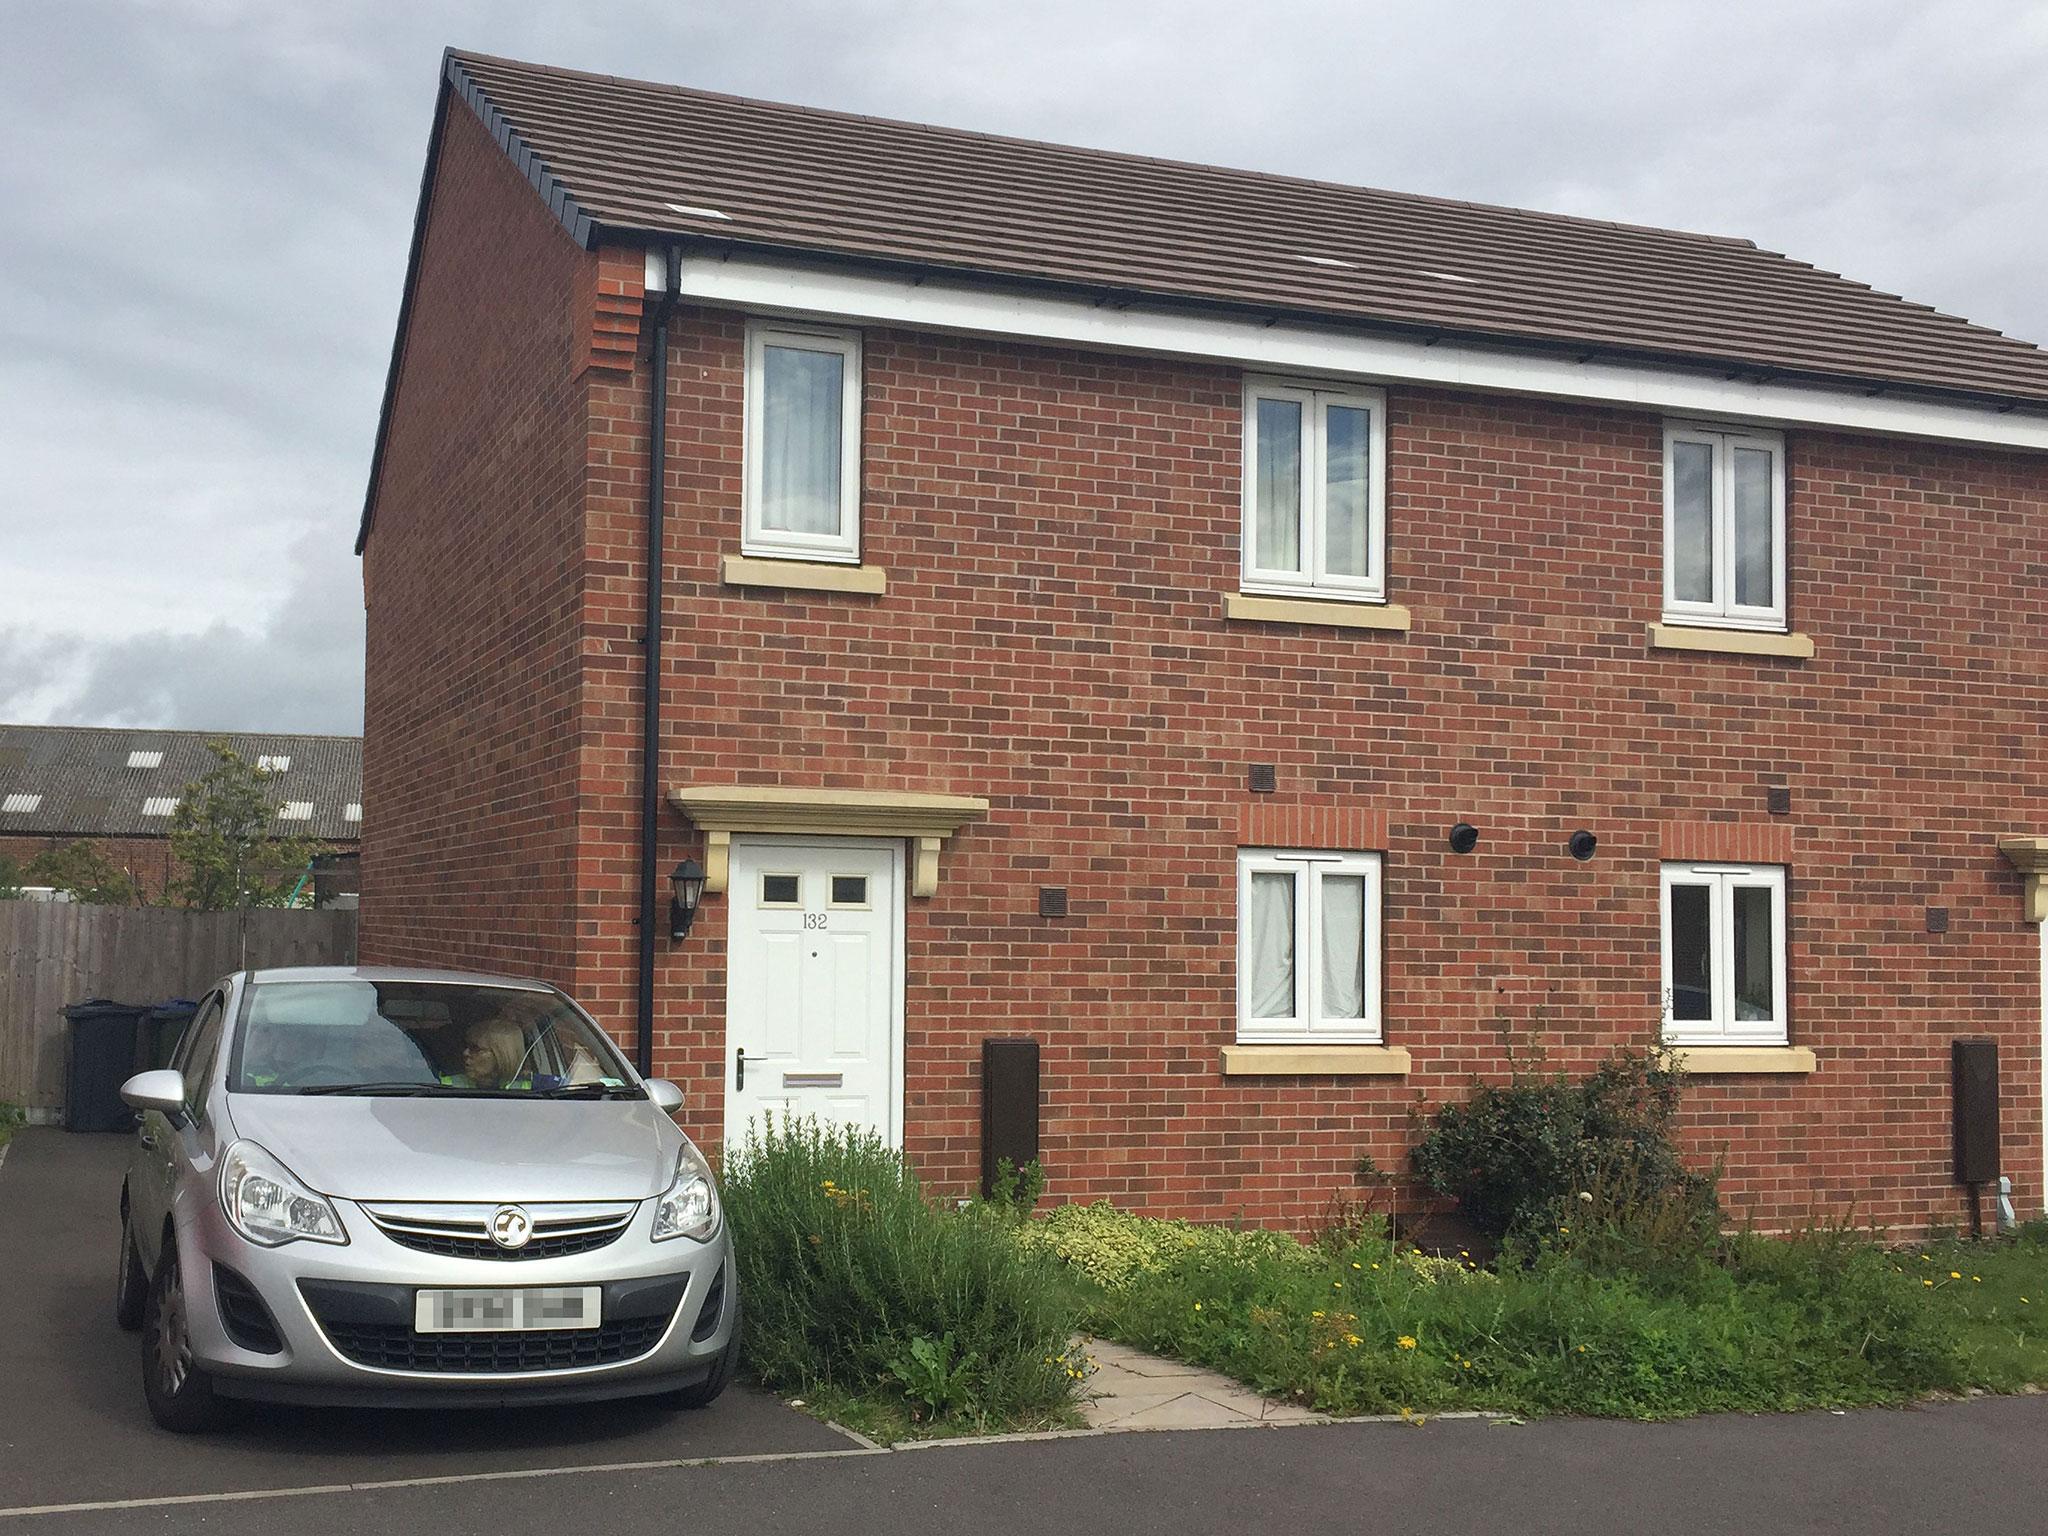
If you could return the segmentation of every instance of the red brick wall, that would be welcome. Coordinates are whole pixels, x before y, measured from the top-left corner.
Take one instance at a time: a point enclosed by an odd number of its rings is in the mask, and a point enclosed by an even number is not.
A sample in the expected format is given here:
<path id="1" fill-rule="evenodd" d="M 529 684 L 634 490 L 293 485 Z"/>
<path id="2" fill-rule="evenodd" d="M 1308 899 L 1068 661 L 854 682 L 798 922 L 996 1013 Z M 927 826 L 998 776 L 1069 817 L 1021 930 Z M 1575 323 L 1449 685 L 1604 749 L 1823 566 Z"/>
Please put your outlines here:
<path id="1" fill-rule="evenodd" d="M 465 106 L 451 98 L 363 573 L 368 609 L 361 955 L 366 961 L 456 964 L 573 979 L 582 587 L 586 574 L 581 519 L 590 337 L 569 296 L 593 291 L 593 259 L 574 244 Z"/>
<path id="2" fill-rule="evenodd" d="M 81 840 L 92 842 L 116 867 L 125 870 L 136 880 L 146 901 L 158 900 L 178 869 L 167 838 L 86 838 L 14 834 L 0 836 L 0 858 L 10 858 L 24 866 L 39 855 Z"/>
<path id="3" fill-rule="evenodd" d="M 1660 602 L 1661 422 L 1626 412 L 1391 388 L 1389 592 L 1415 614 L 1409 635 L 1225 622 L 1221 598 L 1237 586 L 1241 385 L 1234 370 L 876 332 L 866 336 L 864 556 L 890 576 L 881 599 L 723 587 L 718 562 L 739 549 L 741 326 L 734 316 L 686 310 L 671 353 L 665 779 L 955 791 L 988 795 L 995 809 L 948 844 L 938 896 L 907 902 L 907 1148 L 941 1189 L 966 1189 L 978 1161 L 978 1040 L 1026 1032 L 1044 1041 L 1046 1158 L 1053 1196 L 1303 1223 L 1350 1183 L 1359 1154 L 1403 1167 L 1412 1107 L 1502 1072 L 1508 1042 L 1538 1032 L 1560 1066 L 1657 1032 L 1659 852 L 1744 844 L 1790 851 L 1792 1038 L 1820 1053 L 1815 1077 L 1700 1079 L 1687 1131 L 1698 1153 L 1725 1157 L 1734 1206 L 1772 1226 L 1823 1213 L 1909 1226 L 1960 1216 L 1948 1161 L 1947 1041 L 1962 1033 L 1997 1037 L 2005 1066 L 2008 1161 L 2024 1208 L 2041 1204 L 2039 940 L 1992 838 L 2048 821 L 2048 790 L 2026 760 L 2043 727 L 2040 570 L 2048 559 L 2048 468 L 2038 459 L 1789 433 L 1792 621 L 1819 645 L 1810 663 L 1648 650 Z M 632 1028 L 645 347 L 632 377 L 591 376 L 581 529 L 557 501 L 550 514 L 589 546 L 581 610 L 581 703 L 546 692 L 560 729 L 538 729 L 531 685 L 561 663 L 561 631 L 492 630 L 482 666 L 437 678 L 374 582 L 364 954 L 496 960 L 564 977 L 624 1039 Z M 1241 833 L 1291 818 L 1385 846 L 1385 1038 L 1414 1052 L 1409 1079 L 1223 1079 L 1217 1054 L 1233 1038 L 1234 860 Z M 694 1130 L 715 1140 L 722 1104 L 725 909 L 713 896 L 687 942 L 659 948 L 657 1063 L 689 1093 Z M 546 568 L 478 547 L 476 505 L 452 493 L 393 538 L 381 512 L 370 561 L 409 582 L 421 548 L 457 541 L 472 605 L 494 606 Z M 520 898 L 520 929 L 545 945 L 440 944 L 450 920 L 417 894 L 543 855 L 547 881 Z M 571 778 L 522 800 L 516 773 L 425 812 L 408 794 L 423 775 L 484 757 Z M 392 745 L 393 692 L 425 683 L 417 718 L 454 712 L 460 723 Z M 402 836 L 498 840 L 495 857 L 399 857 Z M 1452 856 L 1443 832 L 1462 817 L 1483 831 L 1477 854 Z M 573 565 L 534 502 L 517 528 Z M 1068 919 L 1036 916 L 1039 884 L 1068 887 Z M 1576 864 L 1563 842 L 1580 825 L 1600 835 L 1598 857 Z M 1277 764 L 1277 794 L 1246 794 L 1249 763 Z M 663 865 L 698 843 L 671 813 Z M 1791 786 L 1791 815 L 1767 816 L 1765 786 Z M 1924 906 L 1950 907 L 1949 932 L 1925 933 Z"/>
<path id="4" fill-rule="evenodd" d="M 1612 1043 L 1653 1039 L 1659 1014 L 1659 850 L 1790 848 L 1792 1035 L 1821 1055 L 1815 1077 L 1699 1079 L 1691 1094 L 1690 1143 L 1726 1160 L 1732 1203 L 1770 1225 L 1825 1213 L 1911 1226 L 1961 1213 L 1948 1173 L 1947 1041 L 1987 1033 L 2002 1043 L 2010 1168 L 2028 1207 L 2041 1202 L 2039 947 L 1993 836 L 2048 820 L 2048 792 L 2022 755 L 2043 726 L 2040 570 L 2048 554 L 2048 467 L 2036 460 L 1796 432 L 1789 438 L 1793 618 L 1820 648 L 1810 663 L 1658 652 L 1645 645 L 1660 604 L 1661 422 L 1618 411 L 1390 389 L 1390 591 L 1415 612 L 1409 636 L 1223 621 L 1220 602 L 1236 585 L 1241 386 L 1234 371 L 871 332 L 866 340 L 864 557 L 890 574 L 885 598 L 766 593 L 719 584 L 718 558 L 739 548 L 741 326 L 702 311 L 682 321 L 672 360 L 666 778 L 985 793 L 995 812 L 948 845 L 939 895 L 907 903 L 908 1148 L 943 1188 L 966 1188 L 976 1167 L 978 1039 L 1026 1031 L 1045 1042 L 1045 1154 L 1055 1196 L 1301 1222 L 1347 1184 L 1359 1154 L 1402 1167 L 1415 1101 L 1461 1095 L 1473 1074 L 1500 1075 L 1507 1037 L 1540 1032 L 1555 1063 L 1581 1068 Z M 1415 1053 L 1405 1080 L 1222 1079 L 1217 1052 L 1233 1038 L 1234 860 L 1242 822 L 1292 808 L 1351 813 L 1385 848 L 1385 1038 Z M 587 718 L 608 770 L 587 775 L 581 983 L 619 1027 L 630 1023 L 633 663 L 615 657 Z M 659 1062 L 687 1086 L 703 1132 L 716 1133 L 723 1086 L 724 903 L 713 897 L 688 943 L 661 949 Z M 592 613 L 630 624 L 638 492 L 627 475 L 613 516 L 592 512 Z M 1460 817 L 1483 829 L 1477 854 L 1452 856 L 1442 834 Z M 1037 885 L 1067 886 L 1071 917 L 1037 918 Z M 1572 862 L 1562 845 L 1582 825 L 1602 839 L 1592 863 Z M 1248 796 L 1245 768 L 1277 763 L 1278 794 Z M 1791 786 L 1791 816 L 1768 817 L 1764 790 Z M 670 822 L 664 859 L 695 846 L 688 827 Z M 1949 933 L 1925 933 L 1924 906 L 1951 908 Z"/>

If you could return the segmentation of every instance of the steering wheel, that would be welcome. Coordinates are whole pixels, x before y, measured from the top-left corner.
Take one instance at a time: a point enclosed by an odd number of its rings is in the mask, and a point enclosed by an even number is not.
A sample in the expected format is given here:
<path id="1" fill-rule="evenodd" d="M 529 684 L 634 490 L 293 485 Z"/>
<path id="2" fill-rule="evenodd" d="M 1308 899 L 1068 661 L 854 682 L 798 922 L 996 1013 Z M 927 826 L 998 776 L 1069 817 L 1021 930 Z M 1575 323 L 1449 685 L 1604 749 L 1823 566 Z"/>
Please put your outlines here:
<path id="1" fill-rule="evenodd" d="M 288 1074 L 281 1074 L 294 1087 L 353 1084 L 361 1080 L 361 1073 L 355 1068 L 328 1061 L 322 1061 L 304 1065 Z"/>

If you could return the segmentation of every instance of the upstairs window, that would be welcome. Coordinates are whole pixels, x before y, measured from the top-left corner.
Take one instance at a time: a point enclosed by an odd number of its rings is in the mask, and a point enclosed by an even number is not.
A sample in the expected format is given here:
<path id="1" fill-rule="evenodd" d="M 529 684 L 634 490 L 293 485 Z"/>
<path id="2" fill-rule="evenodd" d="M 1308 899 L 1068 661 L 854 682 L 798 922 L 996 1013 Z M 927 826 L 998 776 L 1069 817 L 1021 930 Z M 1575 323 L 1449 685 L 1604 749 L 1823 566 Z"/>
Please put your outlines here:
<path id="1" fill-rule="evenodd" d="M 1380 391 L 1253 380 L 1247 382 L 1244 408 L 1243 591 L 1313 595 L 1368 601 L 1385 601 L 1385 397 Z"/>
<path id="2" fill-rule="evenodd" d="M 1378 1043 L 1381 1039 L 1380 988 L 1380 857 L 1372 854 L 1246 849 L 1239 852 L 1238 1041 L 1246 1043 L 1321 1042 Z"/>
<path id="3" fill-rule="evenodd" d="M 1783 866 L 1669 863 L 1662 869 L 1664 1025 L 1665 1041 L 1678 1045 L 1787 1044 L 1786 890 Z"/>
<path id="4" fill-rule="evenodd" d="M 860 560 L 859 518 L 861 386 L 859 337 L 853 332 L 758 324 L 748 328 L 746 349 L 745 468 L 743 551 L 747 555 L 856 563 Z"/>
<path id="5" fill-rule="evenodd" d="M 1665 619 L 1676 624 L 1779 630 L 1786 629 L 1784 449 L 1782 436 L 1764 432 L 1671 425 L 1665 434 Z"/>

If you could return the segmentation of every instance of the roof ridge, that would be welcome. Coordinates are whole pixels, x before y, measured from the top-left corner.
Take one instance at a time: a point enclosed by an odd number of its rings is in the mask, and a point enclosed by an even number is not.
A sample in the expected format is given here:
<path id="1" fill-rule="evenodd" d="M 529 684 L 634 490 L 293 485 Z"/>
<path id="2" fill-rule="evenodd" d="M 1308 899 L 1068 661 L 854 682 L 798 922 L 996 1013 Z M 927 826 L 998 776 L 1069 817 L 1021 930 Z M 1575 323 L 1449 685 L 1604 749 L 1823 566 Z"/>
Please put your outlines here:
<path id="1" fill-rule="evenodd" d="M 1440 207 L 1506 215 L 1582 227 L 1655 235 L 1759 252 L 1756 242 L 1745 237 L 1570 214 L 1512 204 L 1494 203 L 1286 173 L 1035 138 L 810 105 L 542 63 L 450 47 L 446 55 L 462 65 L 472 61 L 500 65 L 549 76 L 639 88 L 689 99 L 717 101 L 747 107 L 765 107 L 838 122 L 877 125 L 952 139 L 966 139 L 1031 148 L 1127 164 L 1139 164 L 1376 197 Z M 489 91 L 482 81 L 474 82 L 480 90 Z"/>

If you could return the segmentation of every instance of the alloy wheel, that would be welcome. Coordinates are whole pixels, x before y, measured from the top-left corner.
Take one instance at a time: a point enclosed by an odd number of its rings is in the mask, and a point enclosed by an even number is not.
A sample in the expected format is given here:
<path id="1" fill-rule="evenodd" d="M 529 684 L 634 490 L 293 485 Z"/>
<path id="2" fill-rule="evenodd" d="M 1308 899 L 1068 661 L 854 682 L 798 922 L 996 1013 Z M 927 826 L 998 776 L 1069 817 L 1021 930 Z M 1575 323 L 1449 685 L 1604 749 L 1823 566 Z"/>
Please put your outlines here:
<path id="1" fill-rule="evenodd" d="M 174 1398 L 183 1387 L 191 1370 L 192 1356 L 182 1281 L 175 1259 L 166 1255 L 164 1276 L 159 1282 L 154 1361 L 160 1387 L 166 1398 Z"/>

